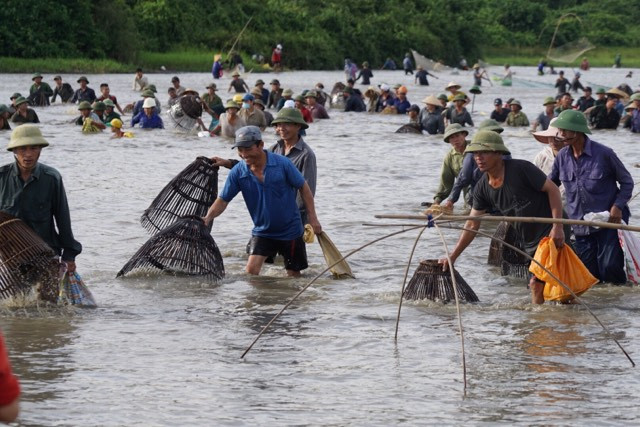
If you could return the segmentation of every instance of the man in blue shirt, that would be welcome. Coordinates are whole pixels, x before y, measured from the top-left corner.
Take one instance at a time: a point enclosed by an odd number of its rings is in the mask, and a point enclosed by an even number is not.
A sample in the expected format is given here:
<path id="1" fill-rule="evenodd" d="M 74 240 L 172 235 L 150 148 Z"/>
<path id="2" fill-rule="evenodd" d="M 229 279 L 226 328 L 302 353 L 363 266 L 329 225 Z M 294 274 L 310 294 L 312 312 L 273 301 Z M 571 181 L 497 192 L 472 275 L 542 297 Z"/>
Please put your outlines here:
<path id="1" fill-rule="evenodd" d="M 133 127 L 139 122 L 141 128 L 157 128 L 162 129 L 164 128 L 162 119 L 159 116 L 155 111 L 156 104 L 152 98 L 145 98 L 143 105 L 143 111 L 139 113 L 132 118 L 131 126 Z"/>
<path id="2" fill-rule="evenodd" d="M 627 222 L 630 215 L 628 203 L 632 195 L 634 184 L 632 177 L 612 149 L 592 140 L 586 135 L 591 133 L 583 114 L 575 110 L 566 110 L 560 114 L 553 125 L 559 129 L 557 138 L 564 141 L 565 147 L 559 151 L 549 177 L 553 182 L 564 186 L 566 197 L 566 207 L 569 218 L 581 220 L 588 213 L 610 212 L 608 222 L 619 223 L 623 220 Z M 599 229 L 573 225 L 573 232 L 576 238 L 575 249 L 582 261 L 594 276 L 603 281 L 618 284 L 625 284 L 627 279 L 624 270 L 624 255 L 619 243 L 617 231 L 612 229 Z"/>
<path id="3" fill-rule="evenodd" d="M 285 267 L 289 276 L 299 277 L 300 271 L 308 267 L 303 237 L 303 227 L 298 207 L 296 203 L 296 196 L 299 189 L 307 214 L 309 223 L 317 235 L 323 231 L 316 215 L 313 196 L 310 188 L 302 175 L 288 158 L 264 150 L 264 144 L 259 128 L 255 126 L 245 126 L 236 131 L 234 148 L 237 148 L 242 161 L 235 165 L 229 174 L 224 188 L 203 219 L 207 225 L 215 218 L 222 214 L 231 200 L 241 191 L 254 225 L 250 247 L 250 253 L 246 268 L 247 273 L 258 275 L 267 257 L 280 254 L 284 257 Z"/>

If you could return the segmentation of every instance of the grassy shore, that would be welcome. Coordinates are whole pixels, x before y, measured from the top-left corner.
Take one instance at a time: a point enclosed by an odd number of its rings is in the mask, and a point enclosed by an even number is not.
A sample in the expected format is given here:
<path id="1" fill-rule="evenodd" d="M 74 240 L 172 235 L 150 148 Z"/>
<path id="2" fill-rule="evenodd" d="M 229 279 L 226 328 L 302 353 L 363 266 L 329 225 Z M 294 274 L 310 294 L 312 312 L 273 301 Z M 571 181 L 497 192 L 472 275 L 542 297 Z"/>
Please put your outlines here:
<path id="1" fill-rule="evenodd" d="M 166 52 L 140 52 L 138 64 L 126 64 L 107 59 L 96 60 L 80 58 L 44 58 L 28 59 L 8 57 L 0 57 L 0 73 L 29 73 L 37 71 L 44 73 L 131 73 L 138 67 L 142 67 L 147 72 L 173 71 L 178 72 L 205 72 L 211 69 L 214 52 L 194 50 L 178 50 Z M 501 65 L 505 64 L 535 66 L 541 58 L 546 55 L 546 49 L 505 47 L 506 48 L 489 48 L 485 49 L 484 61 L 494 65 Z M 607 47 L 592 50 L 584 54 L 593 67 L 611 67 L 616 53 L 622 54 L 622 68 L 640 68 L 640 56 L 637 48 L 625 48 Z M 243 54 L 244 64 L 247 71 L 251 70 L 255 73 L 268 70 L 261 65 L 250 59 L 250 55 Z M 551 62 L 554 66 L 578 67 L 582 59 L 582 55 L 572 64 L 558 64 Z"/>
<path id="2" fill-rule="evenodd" d="M 615 55 L 620 52 L 622 68 L 640 68 L 640 59 L 638 48 L 622 47 L 603 47 L 594 49 L 585 53 L 572 63 L 568 64 L 549 61 L 549 64 L 559 67 L 563 66 L 568 67 L 578 67 L 583 57 L 587 57 L 592 67 L 612 67 Z M 540 59 L 546 56 L 547 49 L 533 48 L 522 48 L 508 47 L 504 48 L 486 48 L 484 61 L 494 65 L 498 65 L 509 64 L 519 66 L 533 66 L 537 65 Z"/>

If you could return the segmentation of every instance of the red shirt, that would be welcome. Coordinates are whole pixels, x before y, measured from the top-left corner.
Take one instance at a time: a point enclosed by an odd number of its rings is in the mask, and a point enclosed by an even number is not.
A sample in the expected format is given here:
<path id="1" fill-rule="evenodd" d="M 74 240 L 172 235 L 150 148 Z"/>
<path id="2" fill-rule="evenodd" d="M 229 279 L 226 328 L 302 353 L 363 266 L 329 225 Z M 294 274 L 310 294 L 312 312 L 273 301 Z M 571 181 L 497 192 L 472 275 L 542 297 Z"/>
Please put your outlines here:
<path id="1" fill-rule="evenodd" d="M 304 119 L 306 123 L 310 123 L 314 121 L 313 120 L 311 113 L 306 107 L 301 107 L 300 110 Z"/>
<path id="2" fill-rule="evenodd" d="M 115 104 L 117 104 L 117 98 L 113 95 L 109 95 L 109 99 Z M 105 98 L 104 96 L 100 96 L 102 97 L 97 98 L 97 101 L 103 101 L 108 98 Z"/>
<path id="3" fill-rule="evenodd" d="M 17 379 L 12 373 L 4 342 L 4 337 L 0 333 L 0 406 L 10 405 L 14 400 L 18 398 L 20 393 L 20 387 Z"/>

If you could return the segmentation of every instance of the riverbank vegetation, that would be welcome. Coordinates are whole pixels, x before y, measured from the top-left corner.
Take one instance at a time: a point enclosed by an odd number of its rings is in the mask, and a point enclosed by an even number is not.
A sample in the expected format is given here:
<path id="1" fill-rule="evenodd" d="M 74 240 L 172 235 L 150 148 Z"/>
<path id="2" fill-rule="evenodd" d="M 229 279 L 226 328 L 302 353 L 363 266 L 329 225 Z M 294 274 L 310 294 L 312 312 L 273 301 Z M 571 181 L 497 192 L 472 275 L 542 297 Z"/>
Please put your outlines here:
<path id="1" fill-rule="evenodd" d="M 541 0 L 534 2 L 523 0 L 412 0 L 363 0 L 348 3 L 341 0 L 245 0 L 237 2 L 212 2 L 208 0 L 114 0 L 107 2 L 69 0 L 62 3 L 52 0 L 6 0 L 0 10 L 0 72 L 24 72 L 36 70 L 43 72 L 129 72 L 137 66 L 157 71 L 162 65 L 169 70 L 198 71 L 210 69 L 214 53 L 222 53 L 224 59 L 233 48 L 242 54 L 246 68 L 258 71 L 259 65 L 251 62 L 252 55 L 263 55 L 268 61 L 273 47 L 279 43 L 284 46 L 283 63 L 290 69 L 340 69 L 346 56 L 360 63 L 366 60 L 376 69 L 389 57 L 399 61 L 412 48 L 430 58 L 455 66 L 463 56 L 470 64 L 481 58 L 490 63 L 536 64 L 552 42 L 554 47 L 585 37 L 599 49 L 587 53 L 593 66 L 611 66 L 615 53 L 622 53 L 623 66 L 638 66 L 632 49 L 640 43 L 640 10 L 623 0 Z"/>

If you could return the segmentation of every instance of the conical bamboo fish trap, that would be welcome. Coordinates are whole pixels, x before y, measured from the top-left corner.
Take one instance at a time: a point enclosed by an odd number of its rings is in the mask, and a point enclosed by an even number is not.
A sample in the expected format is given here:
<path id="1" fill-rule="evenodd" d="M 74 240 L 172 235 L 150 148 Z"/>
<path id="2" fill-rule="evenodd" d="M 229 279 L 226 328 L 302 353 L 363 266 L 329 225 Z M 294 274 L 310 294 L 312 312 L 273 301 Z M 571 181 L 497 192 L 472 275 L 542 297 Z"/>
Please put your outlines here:
<path id="1" fill-rule="evenodd" d="M 212 166 L 213 162 L 208 158 L 200 156 L 167 184 L 141 216 L 141 223 L 143 227 L 153 234 L 167 227 L 183 216 L 204 216 L 211 205 L 217 197 L 218 191 L 218 166 Z"/>
<path id="2" fill-rule="evenodd" d="M 496 238 L 491 240 L 487 264 L 501 267 L 501 275 L 522 278 L 529 278 L 529 274 L 528 269 L 530 264 L 526 257 L 501 243 L 503 241 L 519 248 L 521 247 L 516 231 L 510 223 L 503 221 L 499 223 L 493 237 Z"/>
<path id="3" fill-rule="evenodd" d="M 455 299 L 453 284 L 450 271 L 443 271 L 442 266 L 437 260 L 432 259 L 421 261 L 419 266 L 414 273 L 404 292 L 404 298 L 408 300 L 416 300 L 427 299 L 435 301 L 449 302 Z M 454 273 L 458 297 L 461 302 L 478 302 L 479 300 L 475 293 L 458 272 L 454 268 Z"/>
<path id="4" fill-rule="evenodd" d="M 29 292 L 33 286 L 37 286 L 40 299 L 56 303 L 58 294 L 58 264 L 54 260 L 55 252 L 28 226 L 22 220 L 0 211 L 0 298 L 8 298 L 17 294 Z"/>
<path id="5" fill-rule="evenodd" d="M 179 219 L 172 225 L 162 230 L 157 234 L 149 239 L 133 256 L 118 273 L 117 277 L 125 275 L 134 270 L 151 271 L 159 270 L 179 274 L 204 276 L 208 280 L 217 282 L 224 278 L 225 273 L 222 256 L 209 230 L 204 224 L 200 217 L 194 216 L 188 216 Z"/>

